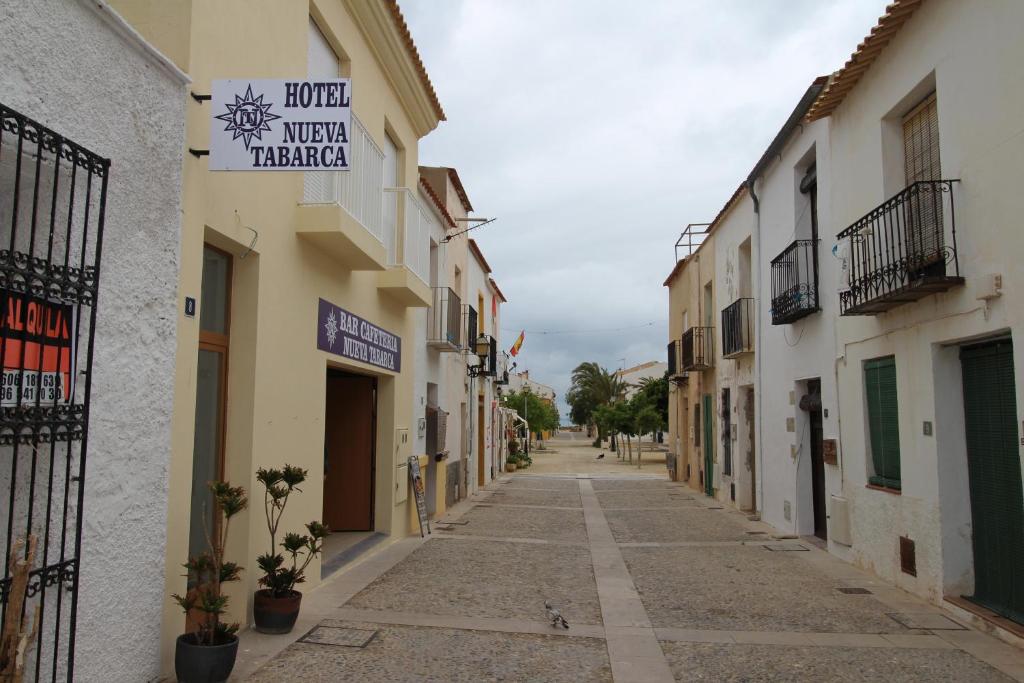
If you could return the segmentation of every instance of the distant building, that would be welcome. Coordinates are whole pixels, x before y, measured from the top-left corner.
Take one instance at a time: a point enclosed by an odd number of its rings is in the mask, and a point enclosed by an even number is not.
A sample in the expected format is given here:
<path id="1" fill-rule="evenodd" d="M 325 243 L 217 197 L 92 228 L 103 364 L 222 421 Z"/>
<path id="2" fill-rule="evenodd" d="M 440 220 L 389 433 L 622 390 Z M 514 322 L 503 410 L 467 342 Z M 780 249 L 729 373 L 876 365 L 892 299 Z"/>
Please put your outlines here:
<path id="1" fill-rule="evenodd" d="M 638 365 L 616 371 L 615 375 L 621 379 L 626 385 L 626 398 L 632 397 L 639 389 L 643 379 L 647 378 L 654 379 L 659 379 L 665 376 L 668 366 L 667 362 L 661 361 L 649 361 Z"/>

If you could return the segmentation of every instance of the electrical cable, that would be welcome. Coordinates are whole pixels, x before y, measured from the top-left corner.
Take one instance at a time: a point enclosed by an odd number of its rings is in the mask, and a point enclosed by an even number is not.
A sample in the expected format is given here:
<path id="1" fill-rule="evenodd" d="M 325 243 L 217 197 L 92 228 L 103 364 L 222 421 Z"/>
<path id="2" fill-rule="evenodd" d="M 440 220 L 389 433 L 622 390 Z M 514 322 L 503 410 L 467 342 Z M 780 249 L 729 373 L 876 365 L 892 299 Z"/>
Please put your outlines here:
<path id="1" fill-rule="evenodd" d="M 632 326 L 613 328 L 596 329 L 566 330 L 530 330 L 532 329 L 518 330 L 535 335 L 581 334 L 600 333 L 634 330 L 650 327 L 659 324 L 667 324 L 666 320 L 658 320 Z M 518 329 L 506 328 L 500 328 L 504 332 L 516 333 Z"/>

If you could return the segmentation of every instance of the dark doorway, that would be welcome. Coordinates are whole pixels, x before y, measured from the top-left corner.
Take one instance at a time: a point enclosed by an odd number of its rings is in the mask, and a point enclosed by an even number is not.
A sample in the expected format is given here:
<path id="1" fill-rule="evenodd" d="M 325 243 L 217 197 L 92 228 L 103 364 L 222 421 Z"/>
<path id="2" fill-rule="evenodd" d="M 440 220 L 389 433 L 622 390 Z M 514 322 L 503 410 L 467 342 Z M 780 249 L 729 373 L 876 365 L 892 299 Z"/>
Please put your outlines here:
<path id="1" fill-rule="evenodd" d="M 328 370 L 326 388 L 323 515 L 326 524 L 334 531 L 369 531 L 373 529 L 376 422 L 376 378 Z"/>
<path id="2" fill-rule="evenodd" d="M 723 388 L 721 395 L 722 436 L 723 452 L 723 473 L 728 476 L 732 476 L 732 448 L 731 431 L 732 427 L 731 418 L 731 392 L 730 388 Z"/>
<path id="3" fill-rule="evenodd" d="M 814 535 L 823 540 L 827 540 L 827 522 L 825 476 L 823 453 L 823 418 L 821 400 L 821 384 L 819 379 L 807 381 L 808 411 L 810 427 L 810 443 L 812 474 L 812 495 L 814 526 Z"/>
<path id="4" fill-rule="evenodd" d="M 482 487 L 486 485 L 485 438 L 484 428 L 485 426 L 485 416 L 484 399 L 481 395 L 478 399 L 477 440 L 478 460 L 478 486 Z"/>
<path id="5" fill-rule="evenodd" d="M 757 512 L 757 492 L 755 452 L 756 448 L 755 435 L 755 395 L 753 387 L 748 387 L 745 391 L 745 417 L 747 422 L 748 436 L 748 447 L 746 455 L 747 467 L 750 474 L 750 512 Z"/>
<path id="6" fill-rule="evenodd" d="M 713 397 L 709 394 L 703 395 L 704 463 L 704 493 L 709 496 L 714 496 L 713 476 L 714 464 L 714 450 L 713 446 L 714 442 L 713 427 Z"/>
<path id="7" fill-rule="evenodd" d="M 1024 623 L 1024 523 L 1024 505 L 1016 419 L 1017 415 L 1012 347 L 1010 339 L 961 349 L 967 454 L 972 518 L 975 589 L 971 600 L 1018 623 Z"/>

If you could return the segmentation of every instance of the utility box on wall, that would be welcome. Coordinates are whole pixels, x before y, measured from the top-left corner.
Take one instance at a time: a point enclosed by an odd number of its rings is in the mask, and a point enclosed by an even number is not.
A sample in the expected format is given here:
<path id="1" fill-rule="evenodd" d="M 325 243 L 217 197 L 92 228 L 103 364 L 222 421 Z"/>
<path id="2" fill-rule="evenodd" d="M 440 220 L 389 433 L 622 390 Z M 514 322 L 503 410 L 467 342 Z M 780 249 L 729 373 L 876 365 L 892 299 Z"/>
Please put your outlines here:
<path id="1" fill-rule="evenodd" d="M 852 538 L 850 526 L 849 501 L 845 498 L 837 496 L 831 496 L 830 515 L 831 524 L 829 530 L 829 535 L 830 539 L 837 543 L 847 546 L 852 546 Z"/>

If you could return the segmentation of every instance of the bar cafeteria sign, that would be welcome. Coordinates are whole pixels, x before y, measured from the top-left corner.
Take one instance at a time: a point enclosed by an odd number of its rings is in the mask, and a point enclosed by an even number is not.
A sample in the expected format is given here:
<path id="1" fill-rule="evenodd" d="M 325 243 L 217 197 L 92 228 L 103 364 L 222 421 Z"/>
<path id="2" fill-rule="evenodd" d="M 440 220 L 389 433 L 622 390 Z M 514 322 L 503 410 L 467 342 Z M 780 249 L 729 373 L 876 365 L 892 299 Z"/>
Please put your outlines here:
<path id="1" fill-rule="evenodd" d="M 317 341 L 317 349 L 395 372 L 400 372 L 401 348 L 401 338 L 384 330 L 361 318 L 338 307 L 323 299 L 319 299 Z"/>
<path id="2" fill-rule="evenodd" d="M 351 79 L 285 80 L 213 80 L 211 102 L 212 108 L 209 170 L 303 171 L 350 170 L 349 141 L 351 117 Z"/>

